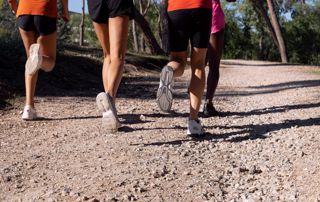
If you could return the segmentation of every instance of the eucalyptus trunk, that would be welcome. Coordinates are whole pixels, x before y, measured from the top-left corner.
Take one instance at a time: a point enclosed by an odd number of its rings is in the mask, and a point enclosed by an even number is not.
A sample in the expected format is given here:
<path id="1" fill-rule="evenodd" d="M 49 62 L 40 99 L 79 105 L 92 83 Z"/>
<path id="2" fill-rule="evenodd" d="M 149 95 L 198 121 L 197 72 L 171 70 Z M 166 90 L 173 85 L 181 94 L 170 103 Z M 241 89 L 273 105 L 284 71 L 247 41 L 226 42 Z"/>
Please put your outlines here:
<path id="1" fill-rule="evenodd" d="M 269 14 L 271 19 L 271 23 L 276 34 L 277 40 L 278 40 L 280 56 L 281 56 L 281 61 L 284 63 L 288 63 L 288 59 L 287 54 L 285 42 L 282 34 L 280 25 L 275 12 L 272 0 L 267 0 L 268 10 L 269 8 Z"/>
<path id="2" fill-rule="evenodd" d="M 82 14 L 80 26 L 79 42 L 79 45 L 82 46 L 84 45 L 84 28 L 85 12 L 85 0 L 82 0 Z"/>

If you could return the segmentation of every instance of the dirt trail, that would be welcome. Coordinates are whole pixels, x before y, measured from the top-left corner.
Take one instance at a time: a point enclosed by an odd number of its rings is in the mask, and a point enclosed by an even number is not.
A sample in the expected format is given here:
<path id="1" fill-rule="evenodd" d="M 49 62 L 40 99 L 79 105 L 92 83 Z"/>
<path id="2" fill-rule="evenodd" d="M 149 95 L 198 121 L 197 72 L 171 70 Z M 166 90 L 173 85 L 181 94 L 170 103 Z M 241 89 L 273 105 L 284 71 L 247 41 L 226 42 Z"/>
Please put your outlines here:
<path id="1" fill-rule="evenodd" d="M 173 107 L 174 113 L 166 114 L 159 111 L 155 102 L 155 93 L 158 86 L 158 76 L 154 74 L 138 75 L 124 78 L 119 94 L 118 110 L 124 126 L 119 133 L 112 135 L 105 134 L 101 126 L 100 115 L 95 106 L 95 97 L 72 97 L 37 97 L 37 109 L 43 120 L 32 122 L 21 121 L 19 113 L 23 106 L 22 99 L 17 99 L 13 109 L 1 111 L 0 134 L 0 201 L 165 201 L 320 201 L 320 76 L 318 67 L 289 66 L 273 63 L 263 63 L 239 61 L 224 61 L 221 76 L 221 80 L 215 103 L 218 109 L 224 112 L 224 117 L 202 118 L 202 122 L 208 134 L 201 140 L 187 139 L 185 130 L 188 114 L 188 103 L 186 91 L 187 81 L 190 75 L 189 71 L 175 83 L 175 99 Z"/>

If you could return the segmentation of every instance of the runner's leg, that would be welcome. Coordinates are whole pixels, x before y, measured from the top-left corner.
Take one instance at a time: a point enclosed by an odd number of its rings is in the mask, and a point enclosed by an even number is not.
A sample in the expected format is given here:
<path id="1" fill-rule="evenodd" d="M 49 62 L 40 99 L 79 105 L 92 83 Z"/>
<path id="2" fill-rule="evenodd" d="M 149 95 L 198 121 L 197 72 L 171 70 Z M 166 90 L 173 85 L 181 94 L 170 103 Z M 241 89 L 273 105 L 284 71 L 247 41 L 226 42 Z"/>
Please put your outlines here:
<path id="1" fill-rule="evenodd" d="M 213 98 L 219 81 L 220 76 L 219 67 L 223 49 L 224 41 L 224 29 L 223 29 L 219 31 L 219 32 L 211 34 L 210 40 L 208 48 L 208 49 L 209 71 L 207 81 L 206 103 L 212 103 Z"/>
<path id="2" fill-rule="evenodd" d="M 190 105 L 190 120 L 197 120 L 198 118 L 198 113 L 200 108 L 202 96 L 204 91 L 205 85 L 205 76 L 206 78 L 205 71 L 205 58 L 207 53 L 207 49 L 205 48 L 194 48 L 192 49 L 191 58 L 191 68 L 192 72 L 190 86 L 189 85 Z"/>
<path id="3" fill-rule="evenodd" d="M 110 57 L 110 50 L 109 35 L 109 31 L 108 24 L 106 23 L 99 23 L 93 22 L 93 23 L 97 37 L 103 50 L 104 61 L 103 62 L 102 75 L 103 83 L 105 92 L 108 92 L 108 70 L 111 62 Z"/>
<path id="4" fill-rule="evenodd" d="M 116 17 L 109 18 L 109 25 L 110 47 L 110 63 L 108 71 L 108 79 L 107 77 L 108 84 L 107 86 L 109 95 L 115 100 L 119 85 L 121 81 L 124 68 L 125 55 L 127 46 L 128 34 L 128 30 L 129 16 L 118 16 Z"/>
<path id="5" fill-rule="evenodd" d="M 33 75 L 25 75 L 25 83 L 26 97 L 26 101 L 25 105 L 29 105 L 33 107 L 34 107 L 34 99 L 36 83 L 37 83 L 38 73 L 37 73 Z M 36 32 L 32 31 L 24 31 L 23 29 L 19 28 L 19 30 L 25 49 L 27 57 L 28 59 L 29 57 L 29 50 L 31 45 L 37 42 L 37 36 Z"/>
<path id="6" fill-rule="evenodd" d="M 40 53 L 42 56 L 42 62 L 41 69 L 42 69 L 47 72 L 48 72 L 52 71 L 55 65 L 56 59 L 56 46 L 57 34 L 56 32 L 52 33 L 52 34 L 44 36 L 39 36 L 37 40 L 37 43 L 40 44 L 41 50 L 40 48 Z"/>

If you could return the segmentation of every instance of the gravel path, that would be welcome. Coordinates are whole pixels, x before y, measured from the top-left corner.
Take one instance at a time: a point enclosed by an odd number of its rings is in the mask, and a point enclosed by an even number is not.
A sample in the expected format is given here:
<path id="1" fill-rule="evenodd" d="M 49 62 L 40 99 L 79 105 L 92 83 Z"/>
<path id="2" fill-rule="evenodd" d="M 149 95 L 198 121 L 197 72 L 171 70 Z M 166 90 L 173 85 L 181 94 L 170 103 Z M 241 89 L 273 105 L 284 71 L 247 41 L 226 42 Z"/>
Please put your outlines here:
<path id="1" fill-rule="evenodd" d="M 100 117 L 95 105 L 95 97 L 37 97 L 37 109 L 43 120 L 32 122 L 21 121 L 19 111 L 23 106 L 21 97 L 15 101 L 14 108 L 1 111 L 0 134 L 0 201 L 164 201 L 298 201 L 320 202 L 320 80 L 319 67 L 295 66 L 288 66 L 275 63 L 236 61 L 224 61 L 221 76 L 221 81 L 215 102 L 218 109 L 224 112 L 222 117 L 208 118 L 201 119 L 208 133 L 204 139 L 198 140 L 189 139 L 185 135 L 189 104 L 187 98 L 186 87 L 190 72 L 186 71 L 185 76 L 175 83 L 175 97 L 172 114 L 165 114 L 159 111 L 155 102 L 155 94 L 158 84 L 158 76 L 150 73 L 128 77 L 124 79 L 119 93 L 118 108 L 124 127 L 116 134 L 112 135 L 103 133 Z"/>

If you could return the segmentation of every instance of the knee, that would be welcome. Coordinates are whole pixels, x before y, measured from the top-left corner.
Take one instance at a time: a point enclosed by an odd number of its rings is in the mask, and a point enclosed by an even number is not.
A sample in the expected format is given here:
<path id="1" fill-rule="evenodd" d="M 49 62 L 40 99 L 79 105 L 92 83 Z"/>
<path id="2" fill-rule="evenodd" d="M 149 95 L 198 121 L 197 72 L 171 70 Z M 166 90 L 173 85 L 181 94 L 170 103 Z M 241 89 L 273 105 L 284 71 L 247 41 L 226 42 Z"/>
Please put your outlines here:
<path id="1" fill-rule="evenodd" d="M 46 72 L 51 72 L 54 68 L 56 63 L 56 59 L 50 59 L 50 61 L 46 67 L 47 68 L 41 68 Z"/>
<path id="2" fill-rule="evenodd" d="M 103 58 L 105 59 L 110 58 L 110 52 L 109 54 L 107 50 L 103 50 Z"/>
<path id="3" fill-rule="evenodd" d="M 115 55 L 111 57 L 110 56 L 111 63 L 117 64 L 120 65 L 124 64 L 125 60 L 125 56 L 120 54 L 119 55 Z"/>
<path id="4" fill-rule="evenodd" d="M 175 72 L 174 70 L 174 75 L 175 77 L 179 77 L 183 75 L 185 68 L 186 64 L 187 66 L 187 61 L 186 59 L 178 58 L 172 58 L 170 63 L 168 65 L 174 68 Z"/>
<path id="5" fill-rule="evenodd" d="M 205 58 L 201 59 L 193 59 L 191 62 L 191 67 L 195 68 L 196 69 L 204 69 L 205 65 Z"/>

